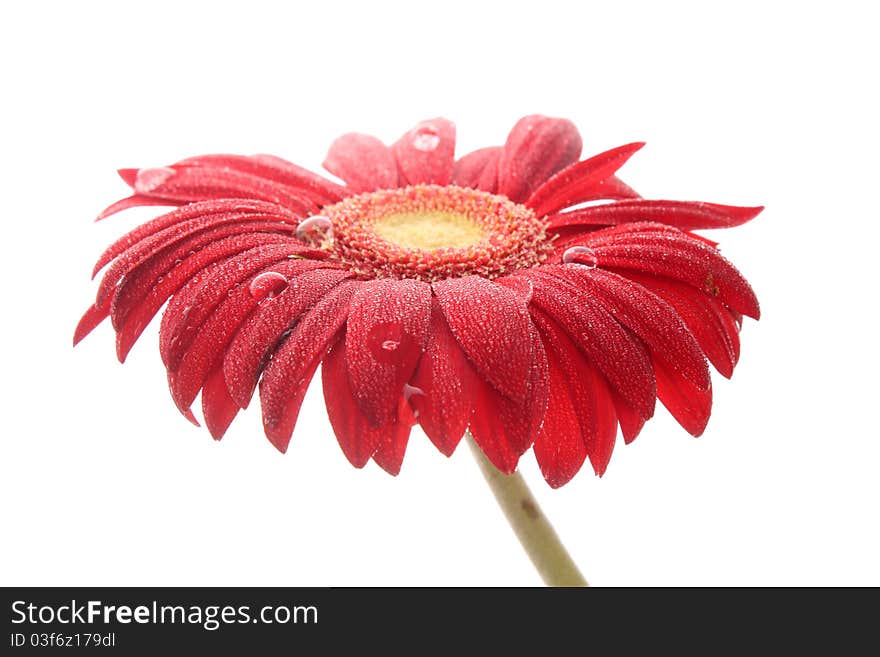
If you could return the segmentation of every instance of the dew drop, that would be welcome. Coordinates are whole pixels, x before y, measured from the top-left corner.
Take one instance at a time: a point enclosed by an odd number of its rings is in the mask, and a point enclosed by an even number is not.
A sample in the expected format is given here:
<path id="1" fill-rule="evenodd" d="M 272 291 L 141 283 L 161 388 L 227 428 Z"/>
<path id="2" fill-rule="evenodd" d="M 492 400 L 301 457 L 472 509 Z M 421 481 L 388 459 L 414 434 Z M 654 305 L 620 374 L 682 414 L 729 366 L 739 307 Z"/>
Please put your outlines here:
<path id="1" fill-rule="evenodd" d="M 402 323 L 397 321 L 381 322 L 371 327 L 367 337 L 367 346 L 370 354 L 378 363 L 394 363 L 406 349 L 410 342 L 409 336 L 403 329 Z"/>
<path id="2" fill-rule="evenodd" d="M 576 264 L 591 268 L 596 268 L 598 260 L 596 254 L 591 248 L 583 246 L 574 246 L 567 249 L 562 256 L 562 262 L 565 264 Z"/>
<path id="3" fill-rule="evenodd" d="M 435 150 L 439 146 L 440 139 L 435 128 L 427 125 L 416 130 L 412 139 L 412 145 L 415 149 L 426 152 Z"/>
<path id="4" fill-rule="evenodd" d="M 297 238 L 311 246 L 320 248 L 329 245 L 333 238 L 333 228 L 331 220 L 327 217 L 322 215 L 315 215 L 305 219 L 299 223 L 296 229 L 295 234 Z"/>
<path id="5" fill-rule="evenodd" d="M 153 191 L 162 185 L 169 179 L 175 175 L 175 170 L 169 167 L 160 167 L 156 168 L 147 168 L 138 170 L 133 186 L 135 193 L 147 194 Z"/>
<path id="6" fill-rule="evenodd" d="M 249 290 L 252 297 L 259 301 L 273 297 L 280 293 L 288 287 L 288 279 L 280 273 L 271 271 L 260 274 L 253 279 L 249 286 Z"/>

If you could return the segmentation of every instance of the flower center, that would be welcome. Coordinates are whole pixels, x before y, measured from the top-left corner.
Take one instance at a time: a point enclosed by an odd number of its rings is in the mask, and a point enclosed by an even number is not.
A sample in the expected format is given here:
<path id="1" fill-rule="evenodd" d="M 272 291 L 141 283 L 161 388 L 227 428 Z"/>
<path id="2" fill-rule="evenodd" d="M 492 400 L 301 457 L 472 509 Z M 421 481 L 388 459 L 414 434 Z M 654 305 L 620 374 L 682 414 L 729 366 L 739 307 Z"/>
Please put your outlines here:
<path id="1" fill-rule="evenodd" d="M 426 211 L 395 214 L 380 218 L 375 225 L 375 232 L 387 241 L 406 248 L 432 250 L 442 248 L 462 248 L 480 241 L 485 237 L 485 231 L 476 223 L 465 216 L 451 212 Z"/>
<path id="2" fill-rule="evenodd" d="M 514 203 L 505 197 L 467 188 L 433 185 L 415 185 L 403 188 L 383 190 L 353 196 L 323 209 L 324 217 L 311 217 L 300 223 L 299 238 L 331 250 L 331 257 L 343 263 L 355 273 L 370 278 L 416 278 L 429 281 L 475 274 L 490 278 L 501 276 L 515 269 L 537 265 L 545 259 L 552 246 L 546 238 L 546 224 L 524 205 Z M 307 235 L 313 227 L 321 227 L 323 235 Z"/>

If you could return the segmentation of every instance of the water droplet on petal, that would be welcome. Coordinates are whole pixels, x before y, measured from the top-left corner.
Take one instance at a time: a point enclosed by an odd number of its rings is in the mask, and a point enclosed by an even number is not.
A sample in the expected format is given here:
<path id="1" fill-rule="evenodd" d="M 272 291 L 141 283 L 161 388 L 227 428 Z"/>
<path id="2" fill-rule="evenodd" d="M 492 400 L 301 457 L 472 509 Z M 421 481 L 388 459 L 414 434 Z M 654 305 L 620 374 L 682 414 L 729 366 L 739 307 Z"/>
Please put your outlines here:
<path id="1" fill-rule="evenodd" d="M 169 179 L 175 175 L 175 170 L 169 167 L 159 167 L 157 168 L 147 168 L 138 170 L 134 183 L 133 188 L 136 193 L 147 194 L 153 191 L 162 185 Z"/>
<path id="2" fill-rule="evenodd" d="M 305 219 L 298 224 L 295 233 L 296 237 L 307 244 L 314 247 L 321 248 L 328 246 L 333 238 L 333 228 L 331 220 L 327 217 L 322 215 L 315 215 Z"/>
<path id="3" fill-rule="evenodd" d="M 425 126 L 415 130 L 412 140 L 412 144 L 415 149 L 426 152 L 433 151 L 438 147 L 440 140 L 436 129 L 430 126 Z"/>
<path id="4" fill-rule="evenodd" d="M 596 254 L 591 248 L 583 246 L 574 246 L 566 250 L 562 257 L 563 264 L 576 264 L 591 268 L 596 268 L 598 260 Z"/>
<path id="5" fill-rule="evenodd" d="M 280 293 L 288 287 L 288 281 L 285 276 L 277 272 L 265 272 L 255 277 L 251 282 L 249 286 L 249 290 L 252 297 L 258 301 L 273 297 Z"/>
<path id="6" fill-rule="evenodd" d="M 367 339 L 367 344 L 369 352 L 376 361 L 382 363 L 395 363 L 402 352 L 409 344 L 410 339 L 408 335 L 403 329 L 402 323 L 397 321 L 381 322 L 371 327 Z"/>

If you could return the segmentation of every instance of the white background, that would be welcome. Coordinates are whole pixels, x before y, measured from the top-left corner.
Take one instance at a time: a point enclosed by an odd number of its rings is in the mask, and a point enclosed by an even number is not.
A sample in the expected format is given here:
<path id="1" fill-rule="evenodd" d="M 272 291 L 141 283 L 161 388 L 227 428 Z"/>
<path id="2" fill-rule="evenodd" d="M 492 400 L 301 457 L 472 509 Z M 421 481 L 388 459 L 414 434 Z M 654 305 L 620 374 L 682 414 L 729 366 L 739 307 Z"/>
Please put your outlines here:
<path id="1" fill-rule="evenodd" d="M 449 460 L 414 432 L 402 473 L 394 479 L 372 464 L 359 472 L 346 462 L 328 426 L 319 387 L 311 388 L 289 453 L 282 457 L 262 436 L 257 408 L 243 414 L 220 444 L 177 414 L 165 386 L 155 330 L 147 332 L 123 367 L 115 361 L 112 331 L 104 324 L 75 350 L 70 347 L 74 325 L 95 294 L 88 272 L 105 244 L 156 212 L 135 210 L 94 225 L 96 212 L 127 193 L 114 168 L 163 165 L 189 155 L 211 152 L 272 153 L 317 169 L 333 137 L 356 129 L 392 141 L 419 119 L 445 115 L 458 123 L 460 151 L 501 142 L 521 114 L 568 116 L 582 129 L 586 155 L 638 139 L 649 142 L 621 174 L 646 197 L 767 205 L 765 213 L 745 227 L 711 235 L 752 282 L 762 303 L 763 319 L 744 323 L 742 360 L 731 383 L 716 375 L 715 411 L 704 437 L 694 441 L 661 410 L 635 443 L 617 450 L 603 479 L 586 470 L 558 492 L 545 486 L 529 452 L 521 467 L 590 581 L 597 585 L 880 585 L 877 310 L 878 286 L 877 45 L 868 3 L 695 3 L 567 3 L 544 0 L 533 3 L 144 3 L 4 3 L 0 10 L 2 237 L 2 455 L 0 459 L 0 585 L 540 585 L 463 447 Z"/>

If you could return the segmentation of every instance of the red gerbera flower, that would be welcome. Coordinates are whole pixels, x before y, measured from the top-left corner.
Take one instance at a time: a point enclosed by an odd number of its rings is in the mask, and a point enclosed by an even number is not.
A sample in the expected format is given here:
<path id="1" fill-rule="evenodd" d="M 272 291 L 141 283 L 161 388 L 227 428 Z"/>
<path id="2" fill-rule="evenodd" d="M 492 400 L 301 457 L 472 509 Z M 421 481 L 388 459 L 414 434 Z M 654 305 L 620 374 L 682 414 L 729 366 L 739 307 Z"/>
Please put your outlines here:
<path id="1" fill-rule="evenodd" d="M 206 426 L 218 440 L 258 386 L 266 435 L 281 452 L 287 449 L 306 390 L 320 364 L 328 416 L 344 453 L 357 468 L 372 459 L 391 474 L 399 472 L 412 426 L 417 422 L 441 452 L 451 455 L 467 429 L 496 468 L 509 474 L 530 446 L 551 487 L 570 481 L 588 457 L 597 474 L 605 472 L 620 425 L 625 442 L 633 441 L 659 399 L 690 434 L 701 435 L 709 418 L 712 393 L 707 361 L 728 378 L 738 359 L 741 316 L 759 317 L 758 301 L 744 277 L 696 229 L 730 227 L 751 220 L 762 208 L 642 199 L 614 174 L 643 143 L 628 144 L 579 162 L 582 140 L 571 121 L 530 115 L 516 123 L 503 146 L 484 148 L 454 159 L 455 127 L 445 119 L 424 120 L 390 147 L 370 135 L 347 134 L 334 141 L 323 166 L 346 184 L 342 185 L 273 156 L 205 155 L 160 168 L 119 170 L 135 194 L 108 207 L 100 217 L 137 205 L 180 206 L 130 232 L 104 251 L 94 270 L 107 268 L 93 304 L 76 328 L 76 343 L 109 315 L 116 333 L 118 358 L 122 361 L 149 321 L 170 298 L 160 326 L 160 349 L 175 404 L 194 422 L 190 407 L 200 392 Z"/>

